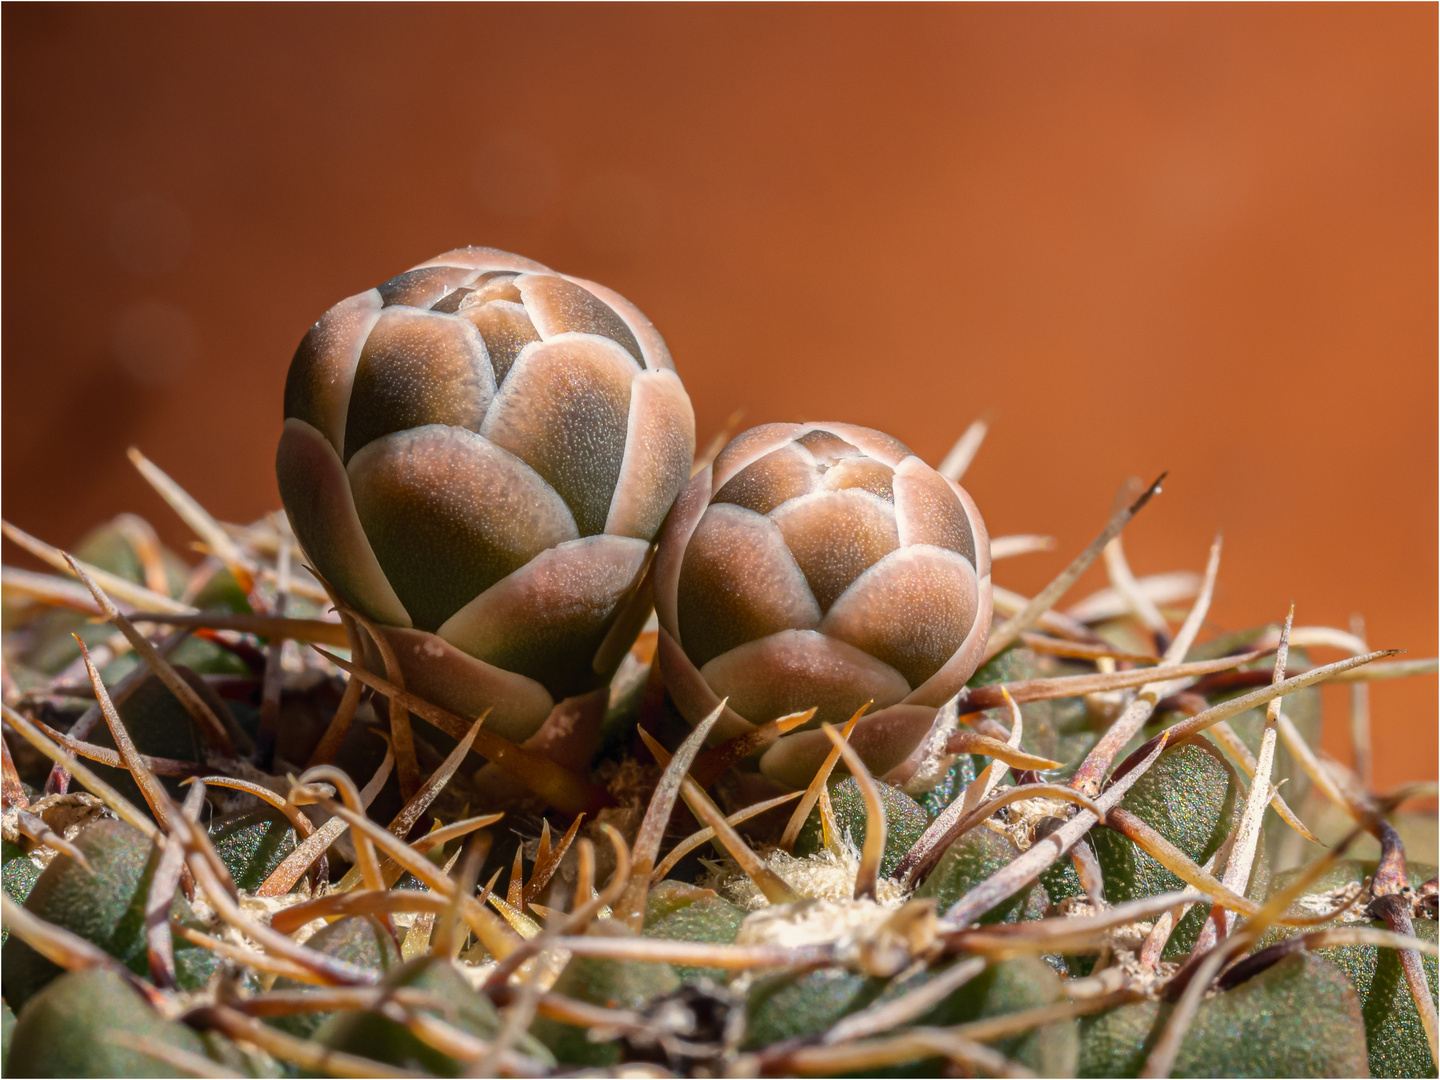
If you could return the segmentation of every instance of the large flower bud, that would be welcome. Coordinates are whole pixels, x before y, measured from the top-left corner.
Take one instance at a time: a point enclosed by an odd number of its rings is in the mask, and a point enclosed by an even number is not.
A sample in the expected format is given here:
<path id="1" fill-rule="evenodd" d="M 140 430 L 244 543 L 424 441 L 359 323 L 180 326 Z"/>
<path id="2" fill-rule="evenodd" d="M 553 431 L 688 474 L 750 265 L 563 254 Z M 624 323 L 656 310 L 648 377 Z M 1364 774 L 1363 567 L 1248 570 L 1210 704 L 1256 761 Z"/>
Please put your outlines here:
<path id="1" fill-rule="evenodd" d="M 394 646 L 409 690 L 470 717 L 493 707 L 486 728 L 515 741 L 532 735 L 562 698 L 601 686 L 607 674 L 597 654 L 618 659 L 629 642 L 609 640 L 638 630 L 620 611 L 637 590 L 651 541 L 687 477 L 695 448 L 693 411 L 661 336 L 639 310 L 609 289 L 490 248 L 466 248 L 447 253 L 332 307 L 307 333 L 292 361 L 285 390 L 285 423 L 276 462 L 280 493 L 296 537 L 311 563 L 339 599 L 380 625 Z"/>
<path id="2" fill-rule="evenodd" d="M 831 747 L 819 723 L 841 724 L 870 699 L 873 710 L 858 723 L 850 741 L 874 773 L 896 784 L 926 787 L 943 746 L 936 710 L 974 674 L 992 623 L 989 543 L 983 522 L 970 496 L 888 435 L 849 424 L 768 424 L 740 434 L 682 493 L 662 534 L 655 576 L 661 664 L 671 695 L 689 723 L 695 723 L 729 698 L 711 741 L 727 739 L 782 715 L 817 706 L 813 722 L 769 745 L 758 763 L 762 773 L 788 787 L 805 786 Z"/>

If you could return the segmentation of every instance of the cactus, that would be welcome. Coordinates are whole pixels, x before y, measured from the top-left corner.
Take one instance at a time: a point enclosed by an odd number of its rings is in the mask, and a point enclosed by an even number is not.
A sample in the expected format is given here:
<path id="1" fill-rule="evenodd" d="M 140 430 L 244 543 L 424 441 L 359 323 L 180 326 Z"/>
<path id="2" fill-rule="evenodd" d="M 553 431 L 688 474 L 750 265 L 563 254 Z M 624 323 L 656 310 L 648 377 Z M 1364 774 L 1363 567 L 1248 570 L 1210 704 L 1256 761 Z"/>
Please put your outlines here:
<path id="1" fill-rule="evenodd" d="M 942 909 L 947 908 L 1015 859 L 1019 853 L 1013 841 L 1004 835 L 986 828 L 979 827 L 950 845 L 937 866 L 914 893 L 920 898 L 933 898 Z M 1038 883 L 997 905 L 981 917 L 981 923 L 1009 922 L 1042 917 L 1049 905 L 1049 896 L 1043 884 Z"/>
<path id="2" fill-rule="evenodd" d="M 93 823 L 75 836 L 74 845 L 88 861 L 88 868 L 66 855 L 57 856 L 34 883 L 24 907 L 38 917 L 99 947 L 137 975 L 148 974 L 144 934 L 144 905 L 157 860 L 149 840 L 135 828 L 114 820 Z M 5 1001 L 19 1009 L 64 971 L 24 941 L 8 940 L 4 947 L 3 980 Z M 177 979 L 184 988 L 197 988 L 206 982 L 217 963 L 213 953 L 182 942 L 176 950 Z M 183 922 L 194 922 L 193 912 L 182 894 L 174 898 L 174 917 Z"/>
<path id="3" fill-rule="evenodd" d="M 1434 1076 L 1437 1068 L 1426 1051 L 1422 1018 L 1408 989 L 1395 951 L 1356 943 L 1320 949 L 1316 953 L 1343 971 L 1358 996 L 1365 1028 L 1368 1061 L 1371 1076 Z M 1359 887 L 1375 878 L 1378 863 L 1343 859 L 1327 873 L 1307 885 L 1310 896 L 1320 896 L 1345 887 Z M 1420 889 L 1425 881 L 1436 877 L 1436 866 L 1411 862 L 1407 867 L 1407 883 L 1411 889 Z M 1435 920 L 1418 918 L 1413 923 L 1416 936 L 1433 944 L 1437 939 Z M 1435 957 L 1429 955 L 1422 963 L 1433 998 L 1440 984 Z M 1266 947 L 1294 937 L 1295 930 L 1281 927 L 1271 931 L 1259 944 Z M 1281 890 L 1298 876 L 1299 870 L 1278 874 L 1271 890 Z M 1359 923 L 1374 929 L 1386 929 L 1386 924 L 1378 919 Z M 1303 905 L 1291 906 L 1295 914 L 1313 914 Z M 1338 921 L 1327 926 L 1355 925 Z"/>
<path id="4" fill-rule="evenodd" d="M 1175 1062 L 1176 1076 L 1359 1076 L 1367 1074 L 1364 1027 L 1356 994 L 1340 970 L 1317 957 L 1290 957 L 1245 984 L 1202 1002 L 1189 1035 Z M 1170 1006 L 1148 1001 L 1125 1006 L 1081 1021 L 1079 1077 L 1137 1076 L 1149 1046 L 1169 1015 Z"/>
<path id="5" fill-rule="evenodd" d="M 293 825 L 281 813 L 269 807 L 260 809 L 234 813 L 217 818 L 209 824 L 208 830 L 217 853 L 238 887 L 253 893 L 297 846 Z"/>
<path id="6" fill-rule="evenodd" d="M 898 784 L 932 787 L 936 710 L 962 686 L 978 665 L 990 624 L 989 536 L 970 496 L 887 434 L 847 424 L 771 424 L 738 435 L 680 496 L 660 541 L 655 579 L 661 665 L 680 711 L 693 725 L 727 699 L 713 737 L 732 737 L 781 714 L 817 707 L 815 719 L 767 748 L 757 764 L 764 775 L 790 787 L 804 787 L 830 749 L 819 723 L 839 724 L 869 701 L 878 710 L 860 721 L 851 741 L 871 769 Z"/>
<path id="7" fill-rule="evenodd" d="M 1035 604 L 990 584 L 991 542 L 953 462 L 934 470 L 891 437 L 849 424 L 768 424 L 694 460 L 693 417 L 662 340 L 637 309 L 606 289 L 488 249 L 462 249 L 335 306 L 306 336 L 291 366 L 277 471 L 288 519 L 224 525 L 137 453 L 142 473 L 195 531 L 208 556 L 193 568 L 162 547 L 140 519 L 119 518 L 85 540 L 78 562 L 7 525 L 7 535 L 68 578 L 6 570 L 3 1035 L 6 1075 L 563 1075 L 660 1069 L 671 1075 L 1435 1075 L 1435 871 L 1397 806 L 1414 788 L 1385 796 L 1318 757 L 1320 681 L 1434 673 L 1435 661 L 1390 660 L 1334 628 L 1274 625 L 1200 641 L 1218 571 L 1218 545 L 1205 574 L 1134 580 L 1116 537 L 1156 488 L 1116 514 Z M 1114 585 L 1061 612 L 1054 601 L 1102 550 Z M 1339 645 L 1360 655 L 1316 667 L 1303 648 Z M 994 557 L 1036 549 L 1035 538 L 997 538 Z"/>
<path id="8" fill-rule="evenodd" d="M 931 819 L 922 806 L 898 788 L 886 784 L 880 789 L 885 805 L 887 828 L 884 852 L 879 871 L 886 876 L 892 875 L 904 854 L 924 832 Z M 844 778 L 834 785 L 830 796 L 840 840 L 859 850 L 866 839 L 866 811 L 859 787 L 854 778 Z M 820 813 L 817 808 L 808 818 L 795 844 L 795 851 L 800 854 L 811 854 L 824 847 Z"/>
<path id="9" fill-rule="evenodd" d="M 94 969 L 67 973 L 48 985 L 23 1010 L 12 1031 L 7 1031 L 5 1069 L 8 1076 L 71 1078 L 80 1077 L 181 1077 L 195 1074 L 141 1048 L 147 1044 L 171 1048 L 242 1075 L 276 1075 L 267 1071 L 259 1071 L 238 1046 L 214 1035 L 199 1033 L 184 1024 L 163 1018 L 136 990 L 111 970 Z M 127 1039 L 123 1044 L 114 1040 L 117 1032 Z"/>
<path id="10" fill-rule="evenodd" d="M 346 1012 L 332 1017 L 316 1036 L 325 1047 L 405 1069 L 421 1069 L 430 1074 L 444 1076 L 462 1075 L 462 1063 L 418 1037 L 410 1028 L 377 1012 Z M 445 1017 L 448 1023 L 467 1035 L 493 1041 L 502 1021 L 490 999 L 469 987 L 448 962 L 424 956 L 401 965 L 387 975 L 382 985 L 388 990 L 409 989 L 429 994 L 434 998 L 433 1015 Z M 521 1036 L 517 1049 L 533 1060 L 546 1061 L 548 1054 L 531 1036 Z"/>
<path id="11" fill-rule="evenodd" d="M 360 916 L 340 919 L 320 929 L 305 942 L 306 947 L 326 955 L 384 975 L 401 963 L 399 950 L 391 933 L 374 917 Z M 311 1037 L 335 1013 L 314 1012 L 274 1017 L 270 1022 L 282 1030 L 301 1038 Z M 278 991 L 305 991 L 311 985 L 288 978 L 280 978 L 272 986 Z"/>
<path id="12" fill-rule="evenodd" d="M 489 728 L 517 742 L 535 733 L 559 700 L 601 687 L 639 628 L 631 609 L 652 537 L 686 477 L 694 446 L 694 414 L 662 338 L 637 308 L 603 286 L 557 274 L 530 260 L 482 247 L 449 252 L 335 306 L 307 333 L 291 365 L 285 388 L 285 425 L 276 460 L 280 493 L 298 541 L 336 598 L 383 627 L 411 689 L 467 716 L 490 708 Z"/>

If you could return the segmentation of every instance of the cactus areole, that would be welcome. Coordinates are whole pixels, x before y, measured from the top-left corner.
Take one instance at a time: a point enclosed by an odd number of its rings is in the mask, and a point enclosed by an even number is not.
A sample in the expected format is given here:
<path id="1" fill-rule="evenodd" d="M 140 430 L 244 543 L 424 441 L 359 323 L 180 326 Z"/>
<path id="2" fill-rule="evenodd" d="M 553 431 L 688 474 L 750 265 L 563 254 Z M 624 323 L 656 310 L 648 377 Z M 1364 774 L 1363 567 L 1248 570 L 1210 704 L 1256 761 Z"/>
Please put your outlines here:
<path id="1" fill-rule="evenodd" d="M 276 472 L 283 503 L 299 545 L 338 601 L 373 622 L 392 647 L 410 691 L 469 717 L 491 709 L 486 728 L 518 741 L 534 735 L 560 700 L 603 687 L 649 611 L 645 576 L 651 542 L 688 476 L 694 452 L 694 412 L 662 337 L 640 311 L 613 291 L 497 250 L 472 247 L 449 252 L 331 307 L 306 334 L 290 366 Z"/>
<path id="2" fill-rule="evenodd" d="M 758 761 L 759 771 L 785 787 L 804 787 L 832 747 L 820 723 L 840 724 L 868 702 L 874 703 L 849 740 L 874 774 L 914 792 L 932 786 L 948 766 L 937 710 L 967 682 L 981 659 L 991 624 L 990 554 L 985 524 L 968 494 L 887 434 L 846 423 L 768 424 L 740 434 L 685 489 L 666 523 L 656 560 L 655 587 L 661 669 L 677 706 L 692 725 L 729 699 L 711 741 L 727 739 L 789 712 L 817 707 L 813 721 L 770 744 Z"/>

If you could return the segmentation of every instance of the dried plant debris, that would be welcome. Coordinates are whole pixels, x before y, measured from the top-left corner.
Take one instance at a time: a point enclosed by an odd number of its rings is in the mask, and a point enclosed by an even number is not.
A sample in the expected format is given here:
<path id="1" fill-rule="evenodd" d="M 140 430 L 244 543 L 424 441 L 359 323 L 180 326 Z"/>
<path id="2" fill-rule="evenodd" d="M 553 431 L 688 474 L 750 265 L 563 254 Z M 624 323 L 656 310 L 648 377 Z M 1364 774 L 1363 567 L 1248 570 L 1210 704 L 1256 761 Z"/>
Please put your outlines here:
<path id="1" fill-rule="evenodd" d="M 145 521 L 126 515 L 64 552 L 7 525 L 6 534 L 52 570 L 4 570 L 4 1068 L 10 1076 L 1047 1075 L 1435 1076 L 1436 868 L 1406 801 L 1434 797 L 1434 784 L 1381 793 L 1319 752 L 1321 682 L 1432 673 L 1433 662 L 1390 662 L 1348 630 L 1281 623 L 1198 641 L 1219 571 L 1218 542 L 1205 572 L 1135 578 L 1115 537 L 1154 490 L 1128 505 L 1036 602 L 996 588 L 1004 647 L 902 740 L 905 768 L 893 766 L 865 721 L 875 707 L 822 700 L 742 726 L 719 698 L 688 721 L 664 693 L 653 624 L 620 660 L 606 653 L 615 681 L 533 735 L 424 678 L 365 617 L 336 602 L 282 521 L 224 524 L 138 453 L 135 462 L 196 534 L 204 557 L 192 564 L 165 548 Z M 1053 609 L 1080 566 L 1103 554 L 1112 586 L 1060 612 Z M 872 481 L 834 433 L 808 441 L 784 442 Z M 936 476 L 954 479 L 978 449 L 981 424 Z M 513 273 L 470 282 L 502 305 Z M 774 766 L 778 748 L 805 746 L 796 777 Z M 1047 548 L 1043 537 L 995 545 L 1012 556 Z M 1352 732 L 1371 732 L 1362 693 Z"/>

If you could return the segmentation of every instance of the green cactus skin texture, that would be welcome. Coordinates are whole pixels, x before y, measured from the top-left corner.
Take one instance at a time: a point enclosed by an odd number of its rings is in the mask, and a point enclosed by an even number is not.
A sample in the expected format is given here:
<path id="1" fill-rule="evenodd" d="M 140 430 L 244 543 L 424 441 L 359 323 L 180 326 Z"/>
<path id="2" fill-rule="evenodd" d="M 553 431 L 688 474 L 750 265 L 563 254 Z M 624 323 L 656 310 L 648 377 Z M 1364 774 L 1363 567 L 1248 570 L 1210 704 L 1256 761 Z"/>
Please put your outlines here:
<path id="1" fill-rule="evenodd" d="M 7 841 L 0 841 L 0 851 L 3 851 L 3 890 L 15 902 L 24 904 L 42 871 L 19 847 Z M 0 947 L 8 938 L 9 931 L 6 927 L 0 935 Z"/>
<path id="2" fill-rule="evenodd" d="M 73 842 L 88 859 L 89 871 L 64 855 L 57 856 L 36 882 L 24 906 L 36 916 L 80 936 L 106 951 L 138 975 L 149 975 L 144 935 L 144 906 L 155 864 L 151 843 L 138 830 L 122 822 L 107 820 L 94 823 L 77 834 Z M 12 1006 L 23 1010 L 27 1001 L 63 972 L 19 938 L 6 942 L 3 955 L 4 997 Z M 205 984 L 219 960 L 214 953 L 176 938 L 175 955 L 177 981 L 182 989 L 196 989 Z M 177 889 L 171 919 L 193 922 L 191 906 Z"/>
<path id="3" fill-rule="evenodd" d="M 787 1039 L 809 1037 L 822 1033 L 842 1018 L 873 1003 L 887 987 L 887 980 L 840 969 L 825 969 L 801 974 L 783 973 L 761 976 L 751 985 L 746 1002 L 747 1023 L 745 1045 L 749 1049 L 758 1049 Z"/>
<path id="4" fill-rule="evenodd" d="M 1355 1077 L 1368 1075 L 1364 1026 L 1359 999 L 1342 971 L 1317 955 L 1289 956 L 1256 977 L 1224 993 L 1203 1000 L 1177 1055 L 1172 1075 L 1176 1077 Z M 1137 1077 L 1174 1006 L 1154 1001 L 1143 1001 L 1080 1020 L 1079 1077 Z"/>
<path id="5" fill-rule="evenodd" d="M 893 785 L 876 782 L 886 814 L 886 842 L 880 869 L 882 876 L 890 876 L 906 852 L 923 833 L 931 818 L 918 802 Z M 851 844 L 858 850 L 862 849 L 866 834 L 866 810 L 858 783 L 848 776 L 831 788 L 832 805 L 841 836 L 848 834 Z M 794 854 L 804 856 L 822 849 L 820 814 L 817 807 L 809 816 L 795 844 Z"/>
<path id="6" fill-rule="evenodd" d="M 1013 842 L 1007 837 L 983 826 L 971 830 L 949 847 L 935 868 L 914 893 L 917 898 L 934 897 L 941 912 L 971 889 L 1015 859 L 1019 853 Z M 1050 901 L 1045 887 L 1037 882 L 984 914 L 978 921 L 982 924 L 1011 923 L 1043 917 Z"/>
<path id="7" fill-rule="evenodd" d="M 183 1024 L 163 1019 L 143 998 L 116 973 L 98 968 L 68 973 L 53 981 L 23 1008 L 12 1032 L 7 1033 L 5 1075 L 31 1077 L 177 1077 L 193 1075 L 158 1059 L 111 1042 L 107 1033 L 118 1030 L 152 1044 L 161 1044 L 216 1061 L 221 1066 L 246 1075 L 263 1075 L 234 1045 L 214 1035 L 202 1035 Z"/>
<path id="8" fill-rule="evenodd" d="M 557 993 L 607 1008 L 639 1009 L 654 998 L 676 991 L 681 984 L 675 968 L 667 964 L 636 963 L 575 956 L 569 961 L 552 988 Z M 621 1049 L 615 1042 L 597 1043 L 589 1040 L 586 1030 L 540 1016 L 530 1029 L 554 1054 L 556 1059 L 568 1065 L 603 1067 L 620 1063 Z M 630 937 L 627 927 L 607 921 L 590 925 L 587 933 Z"/>
<path id="9" fill-rule="evenodd" d="M 721 944 L 732 944 L 747 913 L 717 895 L 714 891 L 667 880 L 652 888 L 648 898 L 643 936 L 666 939 Z M 720 969 L 676 965 L 674 970 L 682 983 L 694 982 L 698 977 L 724 983 L 730 974 Z"/>
<path id="10" fill-rule="evenodd" d="M 319 1029 L 316 1038 L 328 1048 L 355 1054 L 397 1067 L 442 1076 L 459 1076 L 464 1070 L 461 1063 L 420 1040 L 405 1027 L 378 1013 L 361 1011 L 336 1014 Z M 502 1020 L 489 998 L 471 988 L 450 962 L 430 957 L 419 957 L 392 970 L 381 984 L 388 988 L 408 987 L 428 992 L 445 1004 L 434 1012 L 458 1028 L 480 1039 L 492 1040 L 498 1033 Z M 521 1035 L 514 1049 L 547 1063 L 552 1060 L 545 1048 L 529 1035 Z"/>
<path id="11" fill-rule="evenodd" d="M 1225 767 L 1206 751 L 1189 744 L 1164 754 L 1125 796 L 1120 805 L 1146 823 L 1199 864 L 1209 858 L 1221 844 L 1232 827 L 1239 799 Z M 1183 882 L 1125 836 L 1106 828 L 1095 828 L 1088 836 L 1104 876 L 1106 900 L 1114 904 L 1186 888 Z M 1172 935 L 1165 954 L 1167 958 L 1188 955 L 1206 915 L 1200 904 L 1181 921 Z M 1257 859 L 1258 870 L 1264 859 Z"/>
<path id="12" fill-rule="evenodd" d="M 195 763 L 202 761 L 205 744 L 194 720 L 182 704 L 156 676 L 147 677 L 117 708 L 128 732 L 140 753 Z M 228 707 L 211 686 L 189 668 L 177 665 L 176 670 L 222 720 L 234 731 L 232 715 Z M 144 796 L 127 770 L 96 763 L 93 771 L 138 807 L 146 807 Z M 107 724 L 100 722 L 90 736 L 95 745 L 115 749 L 113 737 Z M 161 778 L 161 783 L 177 802 L 183 800 L 185 790 L 175 778 Z"/>
<path id="13" fill-rule="evenodd" d="M 225 815 L 210 821 L 208 832 L 217 853 L 230 872 L 238 888 L 253 894 L 265 880 L 296 847 L 295 833 L 287 818 L 279 811 L 267 806 L 256 810 Z"/>
<path id="14" fill-rule="evenodd" d="M 1096 742 L 1104 725 L 1095 723 L 1089 714 L 1083 698 L 1072 697 L 1026 703 L 1023 708 L 1025 725 L 1020 747 L 1027 752 L 1074 765 L 1080 762 Z M 1015 646 L 1005 650 L 981 666 L 967 683 L 970 688 L 1031 679 L 1059 677 L 1085 673 L 1092 670 L 1050 655 L 1040 654 L 1022 646 Z M 997 713 L 1007 725 L 1009 719 Z"/>
<path id="15" fill-rule="evenodd" d="M 931 821 L 940 815 L 945 809 L 968 785 L 974 781 L 983 764 L 977 765 L 977 757 L 969 754 L 961 754 L 935 787 L 917 796 L 917 801 Z"/>
<path id="16" fill-rule="evenodd" d="M 1018 957 L 995 964 L 951 993 L 946 999 L 916 1022 L 928 1026 L 955 1025 L 1049 1005 L 1064 998 L 1063 982 L 1047 963 L 1031 957 Z M 1071 1019 L 993 1043 L 995 1049 L 1042 1076 L 1074 1076 L 1078 1055 L 1078 1025 Z M 943 1063 L 938 1060 L 916 1063 L 896 1075 L 933 1076 Z M 910 984 L 894 988 L 896 992 L 912 989 Z M 925 979 L 933 978 L 936 973 L 926 973 Z"/>
<path id="17" fill-rule="evenodd" d="M 17 657 L 8 657 L 19 684 L 43 686 L 41 675 L 55 675 L 79 658 L 79 650 L 71 634 L 78 634 L 91 650 L 113 633 L 113 629 L 82 614 L 54 608 L 36 620 L 36 632 Z M 139 584 L 148 585 L 144 569 L 126 533 L 133 526 L 149 527 L 131 516 L 124 514 L 91 530 L 70 551 L 79 560 Z M 171 661 L 202 673 L 249 675 L 249 668 L 231 652 L 203 639 L 189 638 L 170 654 Z M 251 611 L 245 596 L 227 571 L 218 572 L 190 602 L 202 610 Z M 159 553 L 167 571 L 169 596 L 179 598 L 192 570 L 174 553 L 161 545 Z M 130 672 L 141 661 L 129 652 L 103 666 L 102 674 L 108 686 Z"/>
<path id="18" fill-rule="evenodd" d="M 1349 979 L 1360 1000 L 1366 1030 L 1370 1075 L 1377 1077 L 1435 1077 L 1438 1071 L 1429 1051 L 1420 1018 L 1394 950 L 1361 945 L 1349 945 L 1316 950 L 1316 954 L 1335 964 Z M 1322 892 L 1373 876 L 1377 863 L 1358 860 L 1343 860 L 1310 886 L 1312 892 Z M 1436 875 L 1436 866 L 1414 862 L 1407 864 L 1407 877 L 1411 888 Z M 1416 937 L 1434 943 L 1437 939 L 1437 922 L 1416 916 L 1412 922 Z M 1440 967 L 1433 956 L 1420 957 L 1434 998 L 1440 985 Z M 1304 930 L 1277 926 L 1259 944 L 1260 949 Z M 1280 890 L 1299 873 L 1298 869 L 1277 875 L 1273 890 Z M 1389 927 L 1382 921 L 1378 921 L 1360 924 L 1383 930 Z M 1301 909 L 1292 907 L 1292 913 L 1301 914 Z M 1325 927 L 1344 925 L 1336 922 Z"/>
<path id="19" fill-rule="evenodd" d="M 810 1037 L 822 1033 L 844 1017 L 915 990 L 944 971 L 939 967 L 902 980 L 887 980 L 834 969 L 801 974 L 783 973 L 761 977 L 752 985 L 747 1001 L 747 1047 L 760 1048 L 790 1038 Z M 1062 982 L 1046 963 L 1026 956 L 997 963 L 959 988 L 915 1022 L 927 1026 L 948 1026 L 1051 1004 L 1062 997 Z M 1050 1026 L 996 1043 L 996 1048 L 1043 1076 L 1073 1076 L 1078 1046 L 1074 1021 Z M 924 1077 L 937 1075 L 943 1063 L 936 1059 L 888 1069 L 875 1075 Z"/>
<path id="20" fill-rule="evenodd" d="M 318 931 L 305 942 L 305 946 L 330 957 L 384 973 L 398 966 L 401 961 L 399 950 L 389 932 L 372 916 L 342 918 Z M 334 1013 L 301 1013 L 295 1015 L 266 1018 L 272 1025 L 297 1037 L 310 1038 Z M 274 982 L 273 990 L 305 991 L 311 986 L 282 976 Z"/>

